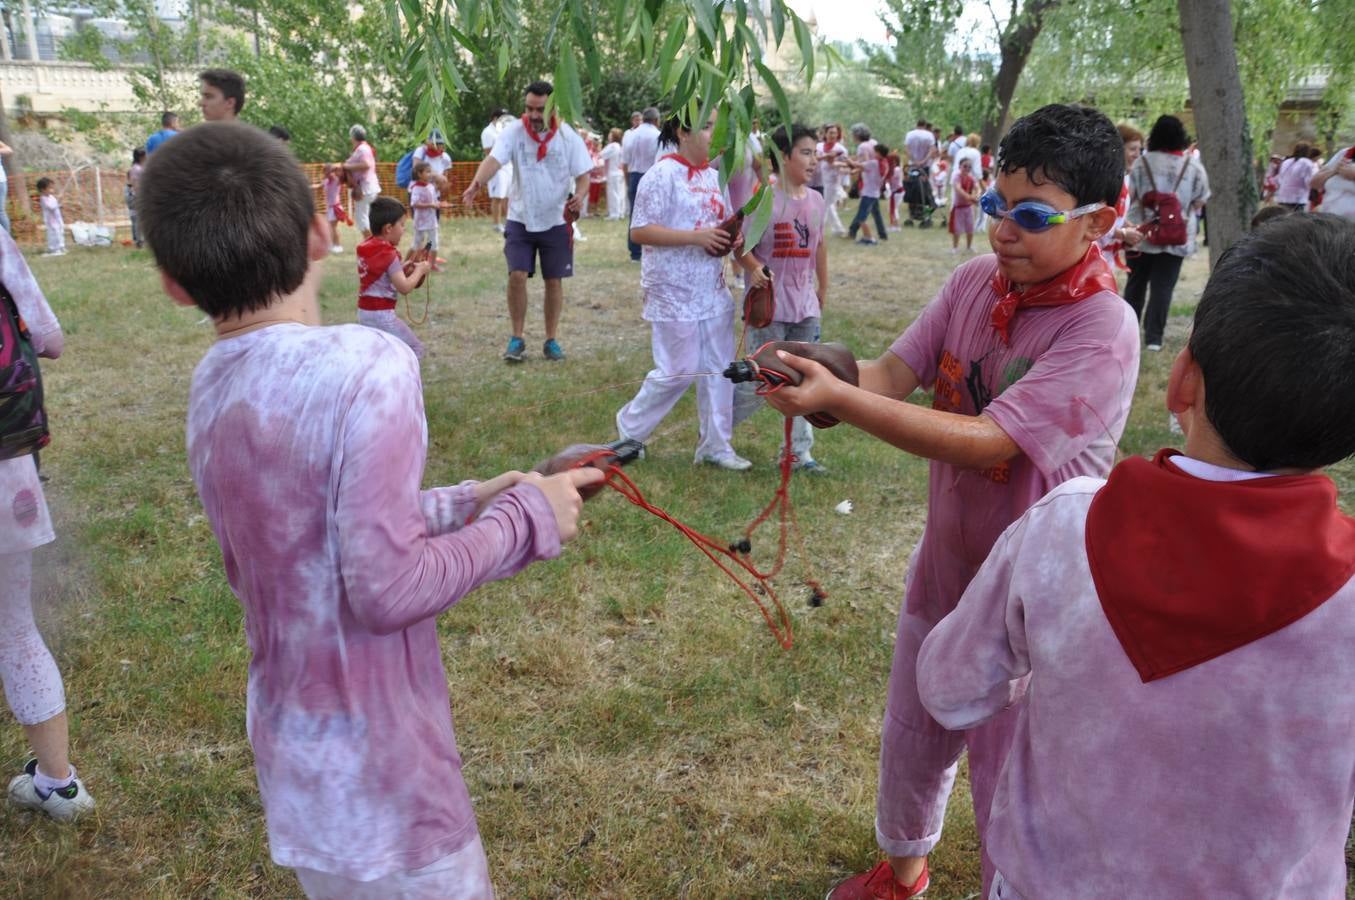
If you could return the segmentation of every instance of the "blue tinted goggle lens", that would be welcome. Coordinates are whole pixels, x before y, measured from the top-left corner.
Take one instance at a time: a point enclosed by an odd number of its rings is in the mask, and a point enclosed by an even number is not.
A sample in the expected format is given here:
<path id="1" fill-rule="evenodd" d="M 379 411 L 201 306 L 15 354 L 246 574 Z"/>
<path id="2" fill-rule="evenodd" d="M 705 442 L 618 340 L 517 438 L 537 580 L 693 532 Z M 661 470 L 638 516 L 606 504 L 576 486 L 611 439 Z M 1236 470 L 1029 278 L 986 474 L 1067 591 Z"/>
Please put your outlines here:
<path id="1" fill-rule="evenodd" d="M 1026 201 L 1017 204 L 1008 210 L 995 190 L 990 189 L 980 197 L 980 206 L 984 213 L 995 218 L 1010 218 L 1018 227 L 1031 232 L 1041 232 L 1056 224 L 1067 221 L 1068 215 L 1044 204 Z"/>

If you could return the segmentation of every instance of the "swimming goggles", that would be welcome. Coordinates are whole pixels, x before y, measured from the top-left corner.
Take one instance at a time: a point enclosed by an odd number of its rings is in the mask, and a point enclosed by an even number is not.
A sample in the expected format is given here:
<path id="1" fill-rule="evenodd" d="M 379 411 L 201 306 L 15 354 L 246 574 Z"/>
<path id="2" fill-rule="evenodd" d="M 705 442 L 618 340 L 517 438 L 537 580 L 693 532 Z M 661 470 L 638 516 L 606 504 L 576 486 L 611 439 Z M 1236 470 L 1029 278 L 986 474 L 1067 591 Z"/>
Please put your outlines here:
<path id="1" fill-rule="evenodd" d="M 979 204 L 984 214 L 999 219 L 1008 218 L 1023 230 L 1035 233 L 1043 232 L 1054 225 L 1064 223 L 1102 208 L 1107 205 L 1100 202 L 1085 205 L 1072 210 L 1060 211 L 1046 204 L 1034 201 L 1023 201 L 1008 209 L 1004 201 L 995 189 L 991 188 L 980 197 Z"/>

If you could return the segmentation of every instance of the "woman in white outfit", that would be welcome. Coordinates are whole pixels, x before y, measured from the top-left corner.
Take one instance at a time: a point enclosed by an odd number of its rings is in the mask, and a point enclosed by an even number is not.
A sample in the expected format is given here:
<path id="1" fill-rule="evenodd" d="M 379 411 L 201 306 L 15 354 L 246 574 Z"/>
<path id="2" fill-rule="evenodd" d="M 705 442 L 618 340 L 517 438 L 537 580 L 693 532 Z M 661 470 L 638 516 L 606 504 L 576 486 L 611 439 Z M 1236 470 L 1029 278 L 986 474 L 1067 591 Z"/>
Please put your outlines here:
<path id="1" fill-rule="evenodd" d="M 830 228 L 835 235 L 842 236 L 847 235 L 847 230 L 841 221 L 836 207 L 843 194 L 843 181 L 841 168 L 849 153 L 841 138 L 841 126 L 834 124 L 824 125 L 823 134 L 824 140 L 816 145 L 816 152 L 819 162 L 818 177 L 821 183 L 824 197 L 825 225 Z"/>

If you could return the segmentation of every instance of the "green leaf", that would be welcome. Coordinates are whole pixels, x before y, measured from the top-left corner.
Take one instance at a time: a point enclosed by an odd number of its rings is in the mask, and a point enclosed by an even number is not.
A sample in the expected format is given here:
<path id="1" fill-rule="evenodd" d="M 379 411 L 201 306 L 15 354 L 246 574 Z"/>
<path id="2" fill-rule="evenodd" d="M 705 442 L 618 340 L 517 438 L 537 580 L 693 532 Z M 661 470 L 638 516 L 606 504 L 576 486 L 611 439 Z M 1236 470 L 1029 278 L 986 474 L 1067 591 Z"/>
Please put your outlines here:
<path id="1" fill-rule="evenodd" d="M 504 77 L 510 63 L 509 49 L 506 41 L 501 41 L 499 45 L 497 65 L 498 73 L 500 80 Z"/>
<path id="2" fill-rule="evenodd" d="M 685 19 L 681 25 L 675 23 L 667 36 L 661 49 L 658 62 L 659 66 L 660 79 L 665 95 L 671 91 L 676 82 L 674 64 L 682 48 L 686 36 Z"/>
<path id="3" fill-rule="evenodd" d="M 792 121 L 789 102 L 785 93 L 779 82 L 769 69 L 759 60 L 754 60 L 754 65 L 775 100 L 783 124 L 789 125 Z"/>
<path id="4" fill-rule="evenodd" d="M 705 37 L 709 47 L 714 47 L 716 43 L 716 20 L 715 5 L 707 0 L 697 0 L 688 7 L 694 12 L 698 32 Z"/>
<path id="5" fill-rule="evenodd" d="M 582 116 L 582 101 L 583 93 L 573 48 L 563 47 L 558 62 L 556 73 L 556 89 L 555 94 L 557 105 L 561 111 L 561 118 L 566 121 L 577 121 Z"/>
<path id="6" fill-rule="evenodd" d="M 779 46 L 784 38 L 786 9 L 784 4 L 784 0 L 772 0 L 771 5 L 771 18 L 773 38 L 773 46 Z"/>
<path id="7" fill-rule="evenodd" d="M 751 221 L 745 229 L 745 236 L 744 245 L 747 250 L 757 245 L 770 223 L 774 210 L 774 193 L 769 184 L 763 184 L 744 207 L 745 216 L 749 218 L 751 209 Z"/>
<path id="8" fill-rule="evenodd" d="M 807 25 L 799 16 L 795 16 L 793 21 L 797 45 L 801 54 L 806 75 L 806 88 L 812 86 L 815 72 L 815 55 L 812 36 Z"/>

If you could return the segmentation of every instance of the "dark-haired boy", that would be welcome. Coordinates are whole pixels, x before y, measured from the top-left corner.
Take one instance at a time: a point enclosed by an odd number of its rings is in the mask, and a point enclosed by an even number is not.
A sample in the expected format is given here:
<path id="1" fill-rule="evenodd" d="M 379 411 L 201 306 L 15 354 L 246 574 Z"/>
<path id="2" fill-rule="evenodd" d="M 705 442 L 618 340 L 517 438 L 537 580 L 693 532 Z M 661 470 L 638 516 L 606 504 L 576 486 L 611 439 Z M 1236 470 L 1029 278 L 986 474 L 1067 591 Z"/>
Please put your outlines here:
<path id="1" fill-rule="evenodd" d="M 398 248 L 404 232 L 405 210 L 403 204 L 391 197 L 378 197 L 371 203 L 370 214 L 372 236 L 359 244 L 356 250 L 359 281 L 358 323 L 387 332 L 407 344 L 419 360 L 423 358 L 425 346 L 396 312 L 397 296 L 412 292 L 431 269 L 432 261 L 421 261 L 414 264 L 407 274 Z"/>
<path id="2" fill-rule="evenodd" d="M 222 552 L 226 576 L 242 605 L 250 650 L 247 720 L 274 861 L 294 868 L 309 897 L 490 897 L 486 861 L 457 755 L 435 618 L 479 584 L 509 576 L 536 560 L 552 557 L 576 531 L 579 486 L 601 480 L 595 469 L 546 478 L 518 473 L 420 492 L 427 441 L 418 364 L 410 350 L 388 334 L 355 325 L 319 327 L 319 262 L 329 254 L 329 233 L 296 160 L 279 141 L 247 125 L 209 123 L 187 131 L 156 151 L 143 178 L 139 212 L 166 291 L 177 303 L 201 307 L 214 321 L 218 340 L 195 369 L 189 399 L 187 449 L 193 477 Z"/>
<path id="3" fill-rule="evenodd" d="M 959 757 L 968 743 L 976 821 L 982 837 L 994 783 L 1010 739 L 1011 717 L 1002 717 L 966 733 L 947 731 L 928 714 L 917 696 L 916 653 L 933 626 L 952 610 L 1003 529 L 1054 486 L 1075 476 L 1107 474 L 1131 404 L 1138 368 L 1137 327 L 1093 241 L 1113 225 L 1123 172 L 1123 144 L 1113 123 L 1093 109 L 1052 104 L 1017 121 L 1000 146 L 996 182 L 982 202 L 994 222 L 988 231 L 993 253 L 960 265 L 927 308 L 883 356 L 861 366 L 859 389 L 836 379 L 817 363 L 786 357 L 807 376 L 801 385 L 768 395 L 768 402 L 790 416 L 826 411 L 910 453 L 932 459 L 926 529 L 911 561 L 900 618 L 883 729 L 876 827 L 878 844 L 892 859 L 837 886 L 833 899 L 916 896 L 928 883 L 925 857 L 938 841 Z M 933 389 L 931 410 L 905 401 L 920 386 Z"/>
<path id="4" fill-rule="evenodd" d="M 1336 486 L 1318 470 L 1355 454 L 1355 224 L 1330 216 L 1293 214 L 1246 236 L 1218 262 L 1197 308 L 1192 334 L 1168 378 L 1167 405 L 1183 424 L 1186 449 L 1122 461 L 1106 479 L 1077 478 L 1053 490 L 1004 533 L 957 607 L 926 639 L 918 663 L 919 688 L 926 706 L 949 728 L 972 728 L 1025 694 L 984 839 L 998 873 L 992 897 L 1178 897 L 1336 898 L 1346 896 L 1345 846 L 1355 794 L 1355 692 L 1355 520 L 1339 513 Z"/>
<path id="5" fill-rule="evenodd" d="M 200 85 L 199 107 L 205 121 L 232 122 L 238 118 L 245 103 L 245 81 L 242 75 L 232 70 L 217 68 L 203 70 L 199 75 Z"/>

